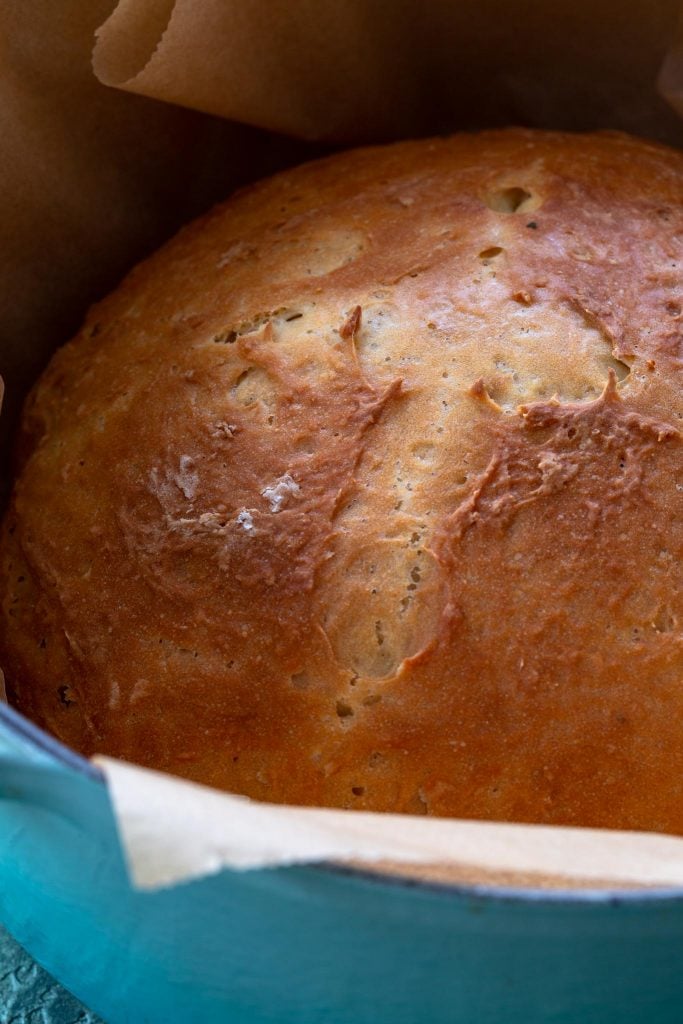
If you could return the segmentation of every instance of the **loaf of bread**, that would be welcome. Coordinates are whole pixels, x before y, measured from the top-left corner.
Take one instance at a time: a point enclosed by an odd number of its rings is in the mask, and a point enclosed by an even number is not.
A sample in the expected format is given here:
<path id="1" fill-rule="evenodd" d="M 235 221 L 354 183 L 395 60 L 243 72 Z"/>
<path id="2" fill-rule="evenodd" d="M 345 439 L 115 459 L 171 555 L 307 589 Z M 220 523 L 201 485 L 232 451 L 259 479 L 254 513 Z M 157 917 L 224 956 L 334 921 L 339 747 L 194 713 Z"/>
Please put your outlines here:
<path id="1" fill-rule="evenodd" d="M 246 189 L 183 231 L 90 312 L 78 336 L 58 352 L 26 404 L 17 478 L 1 541 L 3 606 L 0 652 L 11 702 L 52 733 L 85 754 L 106 753 L 268 801 L 467 817 L 683 832 L 683 485 L 681 441 L 683 410 L 683 155 L 615 133 L 576 135 L 509 130 L 357 150 L 312 163 Z"/>

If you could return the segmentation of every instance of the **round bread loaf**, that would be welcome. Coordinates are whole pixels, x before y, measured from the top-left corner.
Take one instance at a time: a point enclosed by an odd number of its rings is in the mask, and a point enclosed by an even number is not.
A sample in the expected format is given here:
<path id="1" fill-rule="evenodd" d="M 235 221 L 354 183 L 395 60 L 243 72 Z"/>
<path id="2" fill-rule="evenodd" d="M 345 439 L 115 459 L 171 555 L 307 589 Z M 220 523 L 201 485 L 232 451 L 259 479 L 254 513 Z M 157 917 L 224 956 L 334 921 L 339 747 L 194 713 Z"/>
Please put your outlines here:
<path id="1" fill-rule="evenodd" d="M 469 817 L 683 832 L 682 456 L 683 155 L 612 132 L 585 136 L 510 130 L 347 152 L 285 173 L 239 193 L 182 232 L 92 311 L 79 335 L 56 355 L 26 405 L 21 466 L 1 541 L 4 611 L 0 652 L 11 701 L 33 719 L 84 754 L 106 753 L 271 801 Z"/>

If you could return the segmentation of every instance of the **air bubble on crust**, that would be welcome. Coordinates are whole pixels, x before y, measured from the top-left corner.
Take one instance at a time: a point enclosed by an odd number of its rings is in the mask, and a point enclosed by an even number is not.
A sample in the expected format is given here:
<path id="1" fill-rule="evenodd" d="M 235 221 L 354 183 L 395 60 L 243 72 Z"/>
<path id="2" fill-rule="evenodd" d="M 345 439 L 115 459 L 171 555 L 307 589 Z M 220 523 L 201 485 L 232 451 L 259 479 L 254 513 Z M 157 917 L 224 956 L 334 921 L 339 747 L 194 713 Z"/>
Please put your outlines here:
<path id="1" fill-rule="evenodd" d="M 382 373 L 386 373 L 393 354 L 397 354 L 397 342 L 400 336 L 397 332 L 402 320 L 395 304 L 378 302 L 363 307 L 362 320 L 355 337 L 355 345 L 359 360 L 365 372 L 373 373 L 381 368 Z"/>
<path id="2" fill-rule="evenodd" d="M 213 342 L 217 344 L 225 344 L 229 345 L 235 343 L 239 333 L 234 329 L 230 329 L 230 330 L 222 332 L 213 337 Z"/>
<path id="3" fill-rule="evenodd" d="M 676 617 L 669 607 L 661 606 L 658 610 L 652 621 L 652 626 L 655 631 L 660 634 L 673 632 L 677 626 L 677 621 Z"/>
<path id="4" fill-rule="evenodd" d="M 479 252 L 479 258 L 486 264 L 504 252 L 503 248 L 499 246 L 491 246 Z"/>
<path id="5" fill-rule="evenodd" d="M 366 707 L 370 707 L 374 706 L 382 701 L 382 695 L 377 693 L 372 693 L 363 699 L 362 704 Z"/>
<path id="6" fill-rule="evenodd" d="M 58 687 L 58 697 L 59 701 L 64 707 L 68 707 L 76 703 L 72 688 L 67 684 L 63 684 Z"/>
<path id="7" fill-rule="evenodd" d="M 270 336 L 272 342 L 277 342 L 286 336 L 291 331 L 296 331 L 296 336 L 299 336 L 302 325 L 296 322 L 303 319 L 307 310 L 284 306 L 268 311 L 260 312 L 234 323 L 211 336 L 211 344 L 232 346 L 240 339 L 256 333 L 267 327 L 276 328 Z"/>
<path id="8" fill-rule="evenodd" d="M 508 185 L 493 190 L 485 196 L 485 203 L 492 211 L 506 214 L 527 213 L 538 209 L 541 204 L 541 199 L 524 187 L 513 185 Z"/>
<path id="9" fill-rule="evenodd" d="M 255 366 L 251 366 L 240 372 L 231 389 L 233 399 L 245 407 L 249 407 L 260 404 L 270 411 L 274 406 L 276 399 L 276 393 L 274 385 L 268 373 L 262 368 Z"/>

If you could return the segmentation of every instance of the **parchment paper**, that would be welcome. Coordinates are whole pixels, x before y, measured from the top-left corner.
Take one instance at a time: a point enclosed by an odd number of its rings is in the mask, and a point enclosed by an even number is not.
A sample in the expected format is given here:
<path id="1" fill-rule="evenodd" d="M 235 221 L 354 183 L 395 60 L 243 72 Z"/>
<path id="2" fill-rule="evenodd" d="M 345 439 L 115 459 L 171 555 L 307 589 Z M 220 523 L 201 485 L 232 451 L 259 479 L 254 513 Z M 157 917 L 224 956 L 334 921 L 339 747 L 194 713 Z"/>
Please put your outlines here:
<path id="1" fill-rule="evenodd" d="M 683 8 L 679 17 L 676 33 L 667 48 L 658 78 L 658 90 L 680 117 L 683 117 Z"/>
<path id="2" fill-rule="evenodd" d="M 620 128 L 683 146 L 683 125 L 662 93 L 683 113 L 683 42 L 675 42 L 680 0 L 432 0 L 123 0 L 114 8 L 114 0 L 24 0 L 0 8 L 0 121 L 4 151 L 0 173 L 0 369 L 8 384 L 8 413 L 3 417 L 0 453 L 7 467 L 10 430 L 27 387 L 54 348 L 71 335 L 88 303 L 110 288 L 121 273 L 191 216 L 241 183 L 325 150 L 262 129 L 307 139 L 355 142 L 511 123 L 570 129 Z M 148 888 L 219 870 L 329 859 L 446 880 L 577 886 L 662 886 L 683 884 L 683 840 L 653 835 L 476 823 L 259 805 L 107 759 L 103 763 L 134 881 Z M 89 56 L 98 24 L 98 38 L 92 70 Z"/>
<path id="3" fill-rule="evenodd" d="M 370 865 L 387 870 L 418 865 L 421 877 L 512 880 L 522 876 L 527 884 L 608 885 L 619 887 L 683 885 L 683 839 L 642 833 L 484 823 L 398 815 L 277 806 L 229 795 L 107 758 L 96 759 L 106 775 L 132 879 L 142 889 L 164 886 L 229 867 L 242 870 L 278 865 L 332 861 Z"/>
<path id="4" fill-rule="evenodd" d="M 275 139 L 267 133 L 104 87 L 94 76 L 90 62 L 95 30 L 111 11 L 115 0 L 18 0 L 0 6 L 0 370 L 6 382 L 6 402 L 0 422 L 0 496 L 6 488 L 11 436 L 25 392 L 55 348 L 75 333 L 88 305 L 110 290 L 127 269 L 162 242 L 183 223 L 245 181 L 316 154 L 318 150 L 294 140 Z"/>
<path id="5" fill-rule="evenodd" d="M 304 0 L 122 0 L 99 34 L 93 65 L 102 82 L 141 94 L 302 137 L 350 140 L 391 138 L 486 125 L 517 123 L 560 128 L 616 127 L 673 141 L 682 139 L 680 124 L 656 91 L 657 74 L 676 26 L 680 0 L 515 0 Z"/>

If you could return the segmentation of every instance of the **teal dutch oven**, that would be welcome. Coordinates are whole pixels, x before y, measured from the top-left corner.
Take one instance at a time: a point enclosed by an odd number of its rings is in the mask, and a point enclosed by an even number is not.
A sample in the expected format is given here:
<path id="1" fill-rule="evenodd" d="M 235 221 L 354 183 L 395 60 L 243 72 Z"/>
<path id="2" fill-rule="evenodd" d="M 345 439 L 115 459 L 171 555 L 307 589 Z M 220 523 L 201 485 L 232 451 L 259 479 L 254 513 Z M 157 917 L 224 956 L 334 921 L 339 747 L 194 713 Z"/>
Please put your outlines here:
<path id="1" fill-rule="evenodd" d="M 110 1024 L 455 1024 L 679 1024 L 683 1019 L 683 891 L 567 892 L 429 884 L 327 865 L 244 872 L 231 871 L 156 892 L 135 891 L 129 883 L 105 783 L 98 771 L 5 706 L 0 707 L 0 915 L 3 923 L 38 962 Z"/>

